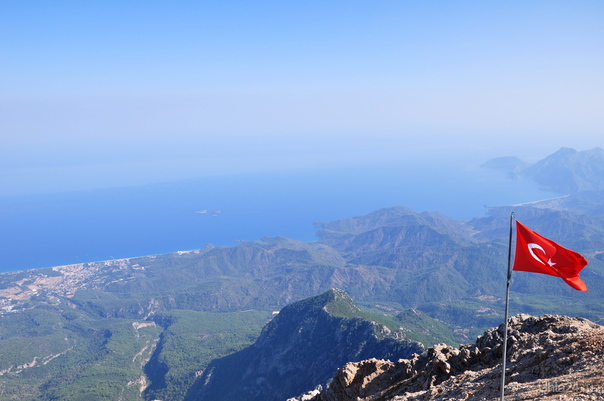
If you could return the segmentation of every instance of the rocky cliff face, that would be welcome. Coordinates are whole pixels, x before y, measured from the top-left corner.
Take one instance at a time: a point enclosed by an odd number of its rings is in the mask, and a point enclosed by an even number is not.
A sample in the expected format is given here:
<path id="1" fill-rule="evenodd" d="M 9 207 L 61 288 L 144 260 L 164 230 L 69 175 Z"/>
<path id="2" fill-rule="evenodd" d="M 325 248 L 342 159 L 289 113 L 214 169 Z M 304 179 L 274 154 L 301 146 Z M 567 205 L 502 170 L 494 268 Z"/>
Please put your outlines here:
<path id="1" fill-rule="evenodd" d="M 188 400 L 214 400 L 281 401 L 326 382 L 347 361 L 359 361 L 371 357 L 395 359 L 409 356 L 424 349 L 421 344 L 405 340 L 401 332 L 395 333 L 382 325 L 363 318 L 363 313 L 343 290 L 333 289 L 324 294 L 294 303 L 286 307 L 271 321 L 266 325 L 255 344 L 239 352 L 213 362 L 205 371 L 197 384 L 191 391 Z"/>
<path id="2" fill-rule="evenodd" d="M 498 328 L 489 330 L 473 344 L 454 348 L 443 344 L 432 347 L 427 352 L 393 362 L 387 360 L 371 359 L 356 363 L 349 363 L 342 367 L 325 390 L 307 394 L 291 400 L 334 401 L 358 401 L 381 400 L 412 401 L 427 400 L 463 400 L 472 401 L 498 399 L 500 390 L 503 325 Z M 548 315 L 539 318 L 526 315 L 519 315 L 509 319 L 508 354 L 506 381 L 506 399 L 511 400 L 567 400 L 604 400 L 604 328 L 585 319 Z"/>

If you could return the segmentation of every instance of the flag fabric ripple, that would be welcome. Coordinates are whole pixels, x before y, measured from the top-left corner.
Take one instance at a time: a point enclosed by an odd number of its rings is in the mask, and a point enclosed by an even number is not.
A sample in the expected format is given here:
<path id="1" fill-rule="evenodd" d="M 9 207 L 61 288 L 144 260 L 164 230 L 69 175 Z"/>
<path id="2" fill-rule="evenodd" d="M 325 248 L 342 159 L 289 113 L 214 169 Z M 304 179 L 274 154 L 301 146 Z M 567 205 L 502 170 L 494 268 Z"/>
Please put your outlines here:
<path id="1" fill-rule="evenodd" d="M 579 277 L 579 273 L 588 263 L 586 259 L 578 253 L 563 247 L 553 241 L 542 236 L 516 221 L 516 246 L 513 270 L 545 274 L 562 278 L 568 285 L 577 290 L 587 292 L 587 288 L 585 284 Z"/>

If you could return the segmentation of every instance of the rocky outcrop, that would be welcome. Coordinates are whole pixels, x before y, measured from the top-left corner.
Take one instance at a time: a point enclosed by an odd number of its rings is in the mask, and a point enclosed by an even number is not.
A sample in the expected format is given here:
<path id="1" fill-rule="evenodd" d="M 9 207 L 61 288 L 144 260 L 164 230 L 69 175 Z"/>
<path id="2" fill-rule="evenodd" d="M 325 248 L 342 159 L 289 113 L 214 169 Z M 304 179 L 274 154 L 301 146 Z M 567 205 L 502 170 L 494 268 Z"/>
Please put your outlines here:
<path id="1" fill-rule="evenodd" d="M 383 325 L 370 321 L 343 290 L 333 289 L 323 294 L 291 304 L 281 310 L 277 316 L 265 326 L 259 338 L 253 345 L 226 357 L 213 361 L 190 392 L 187 400 L 212 400 L 281 401 L 326 382 L 336 373 L 338 368 L 348 361 L 360 361 L 372 357 L 393 359 L 408 357 L 414 353 L 423 351 L 424 347 L 419 343 L 407 340 L 402 332 L 393 332 Z"/>
<path id="2" fill-rule="evenodd" d="M 420 355 L 415 353 L 410 359 L 402 359 L 395 362 L 373 359 L 347 364 L 340 369 L 327 388 L 317 394 L 307 394 L 305 399 L 315 401 L 353 401 L 386 400 L 406 401 L 435 400 L 461 400 L 474 401 L 498 398 L 500 390 L 503 332 L 502 326 L 488 331 L 473 344 L 455 348 L 444 344 L 436 345 Z M 604 328 L 585 319 L 551 315 L 537 317 L 519 315 L 509 319 L 509 325 L 506 379 L 506 399 L 523 400 L 535 399 L 546 400 L 570 399 L 577 400 L 600 400 L 604 398 Z"/>

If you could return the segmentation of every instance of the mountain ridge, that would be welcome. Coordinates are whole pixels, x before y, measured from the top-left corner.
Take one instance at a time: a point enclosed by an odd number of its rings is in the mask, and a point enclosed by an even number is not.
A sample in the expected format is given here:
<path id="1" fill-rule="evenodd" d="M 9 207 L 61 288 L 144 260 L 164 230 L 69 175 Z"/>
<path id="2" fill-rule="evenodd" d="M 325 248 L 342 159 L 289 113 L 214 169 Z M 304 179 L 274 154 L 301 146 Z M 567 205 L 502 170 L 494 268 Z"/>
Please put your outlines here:
<path id="1" fill-rule="evenodd" d="M 604 149 L 597 147 L 590 150 L 578 151 L 569 147 L 564 147 L 534 164 L 525 163 L 518 159 L 509 157 L 492 159 L 481 165 L 486 168 L 507 169 L 511 177 L 525 176 L 542 185 L 545 190 L 565 194 L 595 190 L 604 190 Z"/>
<path id="2" fill-rule="evenodd" d="M 310 386 L 324 384 L 344 361 L 361 360 L 367 357 L 404 357 L 424 350 L 421 344 L 407 340 L 402 332 L 391 332 L 387 327 L 363 318 L 363 313 L 343 290 L 331 289 L 323 294 L 290 304 L 281 310 L 263 329 L 255 343 L 239 352 L 211 363 L 189 393 L 187 400 L 238 400 L 244 398 L 249 401 L 272 400 L 281 400 L 299 393 Z"/>
<path id="3" fill-rule="evenodd" d="M 111 399 L 138 400 L 166 399 L 182 401 L 195 381 L 213 361 L 244 350 L 256 341 L 272 311 L 339 287 L 374 318 L 389 319 L 391 329 L 403 327 L 409 338 L 458 344 L 470 341 L 484 330 L 502 322 L 510 207 L 490 208 L 487 216 L 459 222 L 436 212 L 416 212 L 406 207 L 394 207 L 347 219 L 319 224 L 320 239 L 310 243 L 278 237 L 243 242 L 233 247 L 206 247 L 193 251 L 0 274 L 0 380 L 6 397 L 32 400 L 93 398 L 102 393 Z M 512 313 L 544 314 L 554 310 L 558 313 L 585 317 L 597 322 L 604 321 L 604 255 L 601 251 L 604 225 L 600 192 L 575 192 L 564 198 L 513 206 L 518 219 L 540 233 L 584 254 L 591 263 L 581 272 L 590 292 L 578 295 L 557 278 L 534 274 L 515 274 L 509 303 Z M 352 312 L 347 308 L 341 308 L 343 314 Z"/>
<path id="4" fill-rule="evenodd" d="M 435 345 L 422 354 L 414 354 L 411 358 L 392 361 L 373 359 L 347 364 L 340 369 L 326 389 L 315 390 L 287 401 L 373 401 L 382 400 L 405 401 L 462 399 L 468 401 L 479 401 L 498 398 L 500 391 L 503 324 L 486 332 L 473 343 L 456 348 L 442 344 Z M 604 327 L 585 319 L 554 315 L 535 317 L 528 315 L 517 315 L 509 319 L 509 329 L 506 377 L 506 396 L 516 399 L 527 399 L 558 400 L 562 393 L 565 397 L 581 397 L 571 399 L 597 400 L 604 396 L 603 379 Z"/>

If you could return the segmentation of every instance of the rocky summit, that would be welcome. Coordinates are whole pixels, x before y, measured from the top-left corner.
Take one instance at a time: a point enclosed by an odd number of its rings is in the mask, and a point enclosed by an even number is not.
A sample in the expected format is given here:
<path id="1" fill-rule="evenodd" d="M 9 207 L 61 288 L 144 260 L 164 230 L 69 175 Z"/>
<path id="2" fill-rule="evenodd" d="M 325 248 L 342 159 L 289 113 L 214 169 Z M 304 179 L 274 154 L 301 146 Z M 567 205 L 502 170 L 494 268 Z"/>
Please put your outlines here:
<path id="1" fill-rule="evenodd" d="M 338 368 L 348 361 L 360 361 L 372 357 L 398 359 L 425 350 L 421 344 L 407 339 L 402 331 L 392 331 L 385 326 L 368 319 L 362 310 L 357 307 L 347 293 L 338 289 L 331 289 L 323 294 L 290 304 L 281 310 L 263 329 L 258 339 L 253 345 L 226 357 L 213 361 L 203 373 L 191 391 L 187 400 L 203 401 L 208 400 L 282 401 L 306 390 L 325 383 L 336 373 Z"/>
<path id="2" fill-rule="evenodd" d="M 443 344 L 436 345 L 420 355 L 415 353 L 410 359 L 401 359 L 395 362 L 377 359 L 370 359 L 355 363 L 349 363 L 340 369 L 325 390 L 311 392 L 291 400 L 308 401 L 348 401 L 391 400 L 395 401 L 446 400 L 459 400 L 474 401 L 499 399 L 500 389 L 504 325 L 484 333 L 475 343 L 456 348 Z M 507 400 L 604 400 L 604 327 L 597 325 L 586 319 L 552 315 L 537 317 L 521 314 L 509 319 L 508 343 L 505 396 Z"/>

